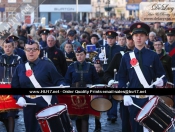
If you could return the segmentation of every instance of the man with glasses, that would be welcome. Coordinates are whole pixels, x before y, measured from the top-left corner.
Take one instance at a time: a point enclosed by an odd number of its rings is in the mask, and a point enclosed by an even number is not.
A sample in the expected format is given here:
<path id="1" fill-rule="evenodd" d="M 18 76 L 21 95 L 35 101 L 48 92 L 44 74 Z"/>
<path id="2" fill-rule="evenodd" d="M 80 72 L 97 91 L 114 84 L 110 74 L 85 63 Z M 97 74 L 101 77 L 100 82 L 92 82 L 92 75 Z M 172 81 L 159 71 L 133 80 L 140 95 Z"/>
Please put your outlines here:
<path id="1" fill-rule="evenodd" d="M 65 85 L 65 81 L 62 75 L 58 73 L 58 72 L 52 62 L 48 60 L 42 59 L 39 58 L 40 51 L 40 47 L 38 43 L 30 40 L 24 47 L 27 59 L 27 63 L 22 63 L 18 65 L 14 73 L 11 84 L 12 88 L 38 88 L 56 86 Z M 27 132 L 41 132 L 38 122 L 36 118 L 36 113 L 45 108 L 48 107 L 49 103 L 52 104 L 57 104 L 58 102 L 57 98 L 54 94 L 54 96 L 49 95 L 45 96 L 41 95 L 24 95 L 24 97 L 21 95 L 14 95 L 14 97 L 17 101 L 17 104 L 22 107 L 23 107 L 25 128 Z M 26 103 L 36 103 L 36 105 L 26 105 Z"/>
<path id="2" fill-rule="evenodd" d="M 163 66 L 166 73 L 167 80 L 172 83 L 173 82 L 173 78 L 171 66 L 172 65 L 171 62 L 172 60 L 170 56 L 165 53 L 167 52 L 163 49 L 163 45 L 164 46 L 162 41 L 158 39 L 154 41 L 153 45 L 155 50 L 158 55 L 160 60 L 161 60 Z"/>

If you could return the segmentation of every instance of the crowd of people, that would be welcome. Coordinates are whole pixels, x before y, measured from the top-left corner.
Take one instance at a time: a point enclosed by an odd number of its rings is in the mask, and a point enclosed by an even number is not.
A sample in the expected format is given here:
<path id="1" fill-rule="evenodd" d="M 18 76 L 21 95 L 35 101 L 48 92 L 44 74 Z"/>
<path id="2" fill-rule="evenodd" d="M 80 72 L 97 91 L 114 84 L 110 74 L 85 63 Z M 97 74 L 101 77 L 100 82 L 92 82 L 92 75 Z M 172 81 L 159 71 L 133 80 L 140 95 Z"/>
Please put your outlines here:
<path id="1" fill-rule="evenodd" d="M 58 86 L 62 87 L 67 86 L 81 88 L 85 87 L 89 84 L 94 85 L 101 84 L 105 84 L 106 86 L 118 88 L 147 88 L 154 82 L 153 88 L 166 88 L 167 81 L 174 89 L 175 79 L 175 30 L 174 23 L 162 23 L 158 22 L 150 23 L 145 23 L 137 21 L 132 21 L 128 24 L 122 23 L 118 23 L 118 20 L 115 15 L 108 22 L 104 19 L 91 19 L 89 23 L 75 22 L 64 23 L 60 21 L 55 25 L 51 25 L 52 29 L 50 30 L 40 27 L 36 28 L 34 24 L 29 30 L 26 24 L 19 25 L 15 31 L 12 26 L 9 30 L 9 36 L 1 37 L 3 41 L 0 51 L 0 81 L 10 83 L 12 88 L 37 88 Z M 117 122 L 118 114 L 117 116 L 118 104 L 120 105 L 120 113 L 122 121 L 122 132 L 145 132 L 149 131 L 148 128 L 144 127 L 134 120 L 140 110 L 132 104 L 134 103 L 142 108 L 153 96 L 147 95 L 124 95 L 122 101 L 119 101 L 113 98 L 109 94 L 109 99 L 112 103 L 112 107 L 107 112 L 107 120 L 113 123 Z M 40 111 L 50 105 L 59 104 L 59 101 L 55 95 L 50 95 L 46 96 L 42 95 L 14 95 L 13 97 L 18 105 L 23 108 L 26 132 L 40 132 L 41 129 L 35 115 Z M 4 111 L 0 113 L 0 120 L 3 121 L 8 132 L 14 132 L 14 119 L 18 112 L 19 106 L 14 109 L 9 111 L 4 108 Z M 88 125 L 89 115 L 75 116 L 77 132 L 88 132 Z M 101 128 L 100 117 L 96 116 L 94 132 L 100 132 Z M 27 105 L 27 103 L 36 103 L 36 105 Z M 115 82 L 117 82 L 117 86 L 114 86 Z"/>

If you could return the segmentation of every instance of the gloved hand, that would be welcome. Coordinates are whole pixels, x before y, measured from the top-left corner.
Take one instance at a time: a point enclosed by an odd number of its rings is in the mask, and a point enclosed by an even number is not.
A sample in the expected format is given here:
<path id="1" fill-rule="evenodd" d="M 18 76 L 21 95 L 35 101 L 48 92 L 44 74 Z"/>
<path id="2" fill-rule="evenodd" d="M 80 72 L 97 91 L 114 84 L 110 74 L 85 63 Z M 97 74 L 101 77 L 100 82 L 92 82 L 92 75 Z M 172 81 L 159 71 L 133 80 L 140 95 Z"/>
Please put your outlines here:
<path id="1" fill-rule="evenodd" d="M 110 80 L 108 83 L 108 86 L 111 86 L 115 81 L 114 80 Z"/>
<path id="2" fill-rule="evenodd" d="M 133 100 L 132 100 L 131 96 L 127 95 L 124 95 L 124 105 L 127 106 L 132 105 L 133 104 Z"/>
<path id="3" fill-rule="evenodd" d="M 154 83 L 154 85 L 159 86 L 163 86 L 163 80 L 159 78 L 158 77 Z"/>
<path id="4" fill-rule="evenodd" d="M 147 128 L 143 127 L 143 132 L 149 132 L 149 130 Z"/>
<path id="5" fill-rule="evenodd" d="M 16 104 L 17 104 L 22 107 L 26 107 L 26 100 L 22 97 L 20 97 L 17 102 Z"/>
<path id="6" fill-rule="evenodd" d="M 153 95 L 149 95 L 149 100 L 155 96 Z"/>
<path id="7" fill-rule="evenodd" d="M 58 87 L 63 88 L 64 85 L 62 84 Z"/>

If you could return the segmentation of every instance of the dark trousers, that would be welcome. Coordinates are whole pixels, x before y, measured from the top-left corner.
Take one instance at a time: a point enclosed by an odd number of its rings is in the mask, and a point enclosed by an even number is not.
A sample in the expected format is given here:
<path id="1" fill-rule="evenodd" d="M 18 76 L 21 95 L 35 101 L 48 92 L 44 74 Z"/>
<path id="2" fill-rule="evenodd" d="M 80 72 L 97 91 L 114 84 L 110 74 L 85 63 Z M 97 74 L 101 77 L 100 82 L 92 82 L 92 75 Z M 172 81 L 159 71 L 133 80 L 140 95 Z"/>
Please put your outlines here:
<path id="1" fill-rule="evenodd" d="M 132 132 L 143 132 L 143 126 L 142 126 L 137 122 L 133 119 L 135 119 L 137 115 L 140 110 L 140 109 L 136 107 L 133 105 L 129 106 L 128 107 L 129 113 L 131 126 Z M 149 99 L 149 98 L 140 99 L 136 98 L 134 98 L 132 97 L 134 103 L 142 108 L 146 103 Z"/>
<path id="2" fill-rule="evenodd" d="M 35 98 L 37 99 L 32 99 L 25 97 L 27 103 L 36 103 L 36 105 L 27 105 L 27 106 L 23 108 L 24 117 L 24 121 L 26 130 L 26 132 L 41 132 L 41 130 L 37 119 L 36 118 L 36 113 L 37 113 L 43 109 L 47 107 L 48 107 L 48 105 L 45 100 L 41 97 Z M 58 102 L 56 96 L 52 96 L 52 99 L 51 104 L 59 103 Z"/>
<path id="3" fill-rule="evenodd" d="M 124 106 L 123 100 L 120 104 L 120 113 L 122 121 L 122 132 L 132 132 L 131 129 L 130 119 L 129 121 L 130 118 L 129 117 L 129 113 L 128 106 Z"/>
<path id="4" fill-rule="evenodd" d="M 114 117 L 117 118 L 117 111 L 118 101 L 117 101 L 112 98 L 111 97 L 112 104 L 112 108 L 109 110 L 107 112 L 108 117 L 110 118 Z"/>

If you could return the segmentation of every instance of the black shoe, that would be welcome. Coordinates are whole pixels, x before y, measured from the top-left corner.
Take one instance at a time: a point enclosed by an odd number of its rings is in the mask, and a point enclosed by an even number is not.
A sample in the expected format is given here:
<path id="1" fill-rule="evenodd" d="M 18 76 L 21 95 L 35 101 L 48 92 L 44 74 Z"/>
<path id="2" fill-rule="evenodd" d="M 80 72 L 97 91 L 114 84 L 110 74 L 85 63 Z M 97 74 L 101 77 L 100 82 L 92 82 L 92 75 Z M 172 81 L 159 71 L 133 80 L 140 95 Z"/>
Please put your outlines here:
<path id="1" fill-rule="evenodd" d="M 111 121 L 111 118 L 108 117 L 107 120 L 110 121 Z"/>
<path id="2" fill-rule="evenodd" d="M 101 129 L 97 128 L 99 129 L 96 129 L 92 132 L 101 132 Z"/>
<path id="3" fill-rule="evenodd" d="M 115 123 L 116 119 L 117 118 L 113 117 L 111 119 L 111 123 Z"/>

